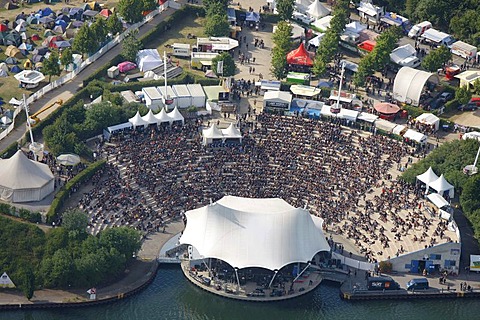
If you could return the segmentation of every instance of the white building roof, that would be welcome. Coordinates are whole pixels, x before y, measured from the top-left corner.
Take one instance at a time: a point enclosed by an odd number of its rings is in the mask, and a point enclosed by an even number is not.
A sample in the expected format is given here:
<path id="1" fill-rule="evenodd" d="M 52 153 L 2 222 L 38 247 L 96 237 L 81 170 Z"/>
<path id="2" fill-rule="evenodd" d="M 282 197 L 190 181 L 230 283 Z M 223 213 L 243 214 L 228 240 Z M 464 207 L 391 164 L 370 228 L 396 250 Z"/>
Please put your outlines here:
<path id="1" fill-rule="evenodd" d="M 189 91 L 186 85 L 184 84 L 180 84 L 176 85 L 172 85 L 172 90 L 176 93 L 177 97 L 189 97 L 191 96 Z"/>
<path id="2" fill-rule="evenodd" d="M 348 120 L 352 121 L 356 121 L 359 113 L 358 111 L 347 109 L 342 107 L 338 115 L 339 118 Z"/>
<path id="3" fill-rule="evenodd" d="M 396 125 L 396 124 L 386 120 L 380 118 L 375 121 L 375 127 L 379 129 L 387 132 L 390 133 L 392 132 Z"/>
<path id="4" fill-rule="evenodd" d="M 161 93 L 154 87 L 144 87 L 146 88 L 142 88 L 142 92 L 152 100 L 160 100 L 162 97 Z"/>
<path id="5" fill-rule="evenodd" d="M 375 122 L 376 119 L 377 121 L 378 116 L 376 115 L 364 112 L 361 112 L 358 117 L 359 120 L 365 121 L 371 123 Z"/>
<path id="6" fill-rule="evenodd" d="M 177 97 L 176 93 L 173 90 L 171 86 L 167 86 L 167 90 L 166 91 L 164 86 L 158 86 L 157 88 L 160 93 L 162 97 L 166 97 L 164 96 L 169 95 L 172 99 Z"/>
<path id="7" fill-rule="evenodd" d="M 292 95 L 288 92 L 284 91 L 278 91 L 273 90 L 265 92 L 264 97 L 264 101 L 271 100 L 281 101 L 284 102 L 291 103 L 292 99 Z"/>
<path id="8" fill-rule="evenodd" d="M 313 216 L 306 210 L 293 207 L 281 199 L 257 199 L 226 196 L 213 204 L 197 209 L 186 212 L 187 224 L 179 243 L 192 245 L 204 258 L 215 258 L 223 260 L 235 268 L 259 267 L 271 270 L 278 270 L 291 263 L 310 261 L 317 252 L 331 250 L 322 231 L 322 219 Z"/>
<path id="9" fill-rule="evenodd" d="M 205 93 L 201 85 L 199 84 L 187 84 L 187 87 L 191 96 L 194 97 L 206 97 Z"/>

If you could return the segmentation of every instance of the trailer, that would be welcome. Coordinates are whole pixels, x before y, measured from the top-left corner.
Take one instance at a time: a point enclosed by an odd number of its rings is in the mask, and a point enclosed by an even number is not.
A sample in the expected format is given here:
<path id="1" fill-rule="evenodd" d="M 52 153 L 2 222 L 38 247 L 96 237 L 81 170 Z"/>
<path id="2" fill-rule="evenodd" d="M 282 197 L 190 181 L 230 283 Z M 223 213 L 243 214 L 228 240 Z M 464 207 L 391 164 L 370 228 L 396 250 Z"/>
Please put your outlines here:
<path id="1" fill-rule="evenodd" d="M 152 110 L 155 111 L 159 110 L 163 105 L 162 96 L 158 90 L 154 87 L 146 87 L 141 89 L 144 95 L 145 102 L 147 107 Z"/>
<path id="2" fill-rule="evenodd" d="M 393 26 L 398 26 L 402 29 L 403 33 L 408 34 L 411 28 L 411 25 L 409 20 L 408 19 L 393 12 L 386 12 L 384 16 L 382 16 L 380 20 L 383 22 Z"/>
<path id="3" fill-rule="evenodd" d="M 219 53 L 209 52 L 192 52 L 191 55 L 191 66 L 196 69 L 203 70 L 210 69 L 211 65 L 212 65 L 212 61 L 218 54 Z"/>
<path id="4" fill-rule="evenodd" d="M 431 43 L 432 43 L 438 46 L 443 45 L 449 48 L 451 48 L 452 45 L 455 41 L 455 39 L 450 35 L 446 33 L 439 31 L 435 29 L 431 28 L 431 29 L 426 30 L 420 38 L 425 41 Z"/>
<path id="5" fill-rule="evenodd" d="M 184 84 L 179 84 L 177 85 L 172 85 L 172 89 L 175 93 L 177 97 L 177 104 L 178 108 L 180 108 L 184 109 L 189 107 L 192 105 L 192 101 L 190 93 L 186 85 Z"/>
<path id="6" fill-rule="evenodd" d="M 462 57 L 466 59 L 475 59 L 477 55 L 477 47 L 474 46 L 469 44 L 462 41 L 456 41 L 456 42 L 452 44 L 451 51 L 452 53 Z"/>
<path id="7" fill-rule="evenodd" d="M 190 44 L 178 43 L 174 43 L 172 47 L 173 49 L 173 54 L 174 56 L 183 57 L 190 57 L 191 53 L 190 46 Z"/>

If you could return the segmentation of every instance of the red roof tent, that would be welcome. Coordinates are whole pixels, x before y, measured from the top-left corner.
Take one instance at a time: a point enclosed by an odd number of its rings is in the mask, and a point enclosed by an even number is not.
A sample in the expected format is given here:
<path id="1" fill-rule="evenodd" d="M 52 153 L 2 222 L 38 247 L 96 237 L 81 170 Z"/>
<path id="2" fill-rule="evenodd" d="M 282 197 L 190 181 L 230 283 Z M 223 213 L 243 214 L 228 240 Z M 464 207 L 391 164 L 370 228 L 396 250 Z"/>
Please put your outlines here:
<path id="1" fill-rule="evenodd" d="M 102 9 L 99 14 L 104 17 L 108 18 L 109 17 L 113 14 L 112 11 L 111 11 L 108 9 Z"/>
<path id="2" fill-rule="evenodd" d="M 400 110 L 400 109 L 397 105 L 389 103 L 379 103 L 374 106 L 374 109 L 378 112 L 382 114 L 391 115 L 393 115 L 399 112 Z"/>
<path id="3" fill-rule="evenodd" d="M 369 52 L 371 52 L 374 48 L 376 45 L 376 41 L 370 40 L 366 40 L 358 45 L 358 47 Z"/>
<path id="4" fill-rule="evenodd" d="M 8 29 L 7 25 L 6 25 L 2 23 L 0 25 L 0 32 L 4 32 L 8 31 Z"/>
<path id="5" fill-rule="evenodd" d="M 299 47 L 296 49 L 292 51 L 287 54 L 287 63 L 289 64 L 300 65 L 309 66 L 309 67 L 313 66 L 313 62 L 310 56 L 310 54 L 305 48 L 304 44 L 302 42 Z"/>

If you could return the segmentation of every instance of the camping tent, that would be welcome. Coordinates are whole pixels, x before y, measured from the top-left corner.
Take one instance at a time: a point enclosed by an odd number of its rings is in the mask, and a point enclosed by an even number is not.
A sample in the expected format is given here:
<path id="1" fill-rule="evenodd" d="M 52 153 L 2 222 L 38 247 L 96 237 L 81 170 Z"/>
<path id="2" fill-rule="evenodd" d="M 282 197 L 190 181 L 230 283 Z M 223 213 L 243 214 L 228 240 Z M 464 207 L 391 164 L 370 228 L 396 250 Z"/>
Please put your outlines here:
<path id="1" fill-rule="evenodd" d="M 13 73 L 18 73 L 22 71 L 20 67 L 16 65 L 14 65 L 11 69 L 10 71 Z"/>
<path id="2" fill-rule="evenodd" d="M 28 159 L 20 149 L 12 157 L 8 159 L 0 160 L 0 175 L 2 178 L 0 181 L 0 199 L 13 202 L 21 202 L 40 201 L 54 191 L 54 176 L 47 165 Z"/>
<path id="3" fill-rule="evenodd" d="M 313 61 L 310 57 L 309 53 L 305 48 L 303 41 L 298 48 L 292 51 L 287 54 L 287 63 L 289 64 L 300 65 L 309 66 L 309 67 L 313 66 Z"/>
<path id="4" fill-rule="evenodd" d="M 38 11 L 39 14 L 43 17 L 49 16 L 53 13 L 54 13 L 52 9 L 48 7 L 44 8 Z"/>
<path id="5" fill-rule="evenodd" d="M 137 64 L 140 70 L 144 72 L 147 71 L 155 69 L 163 63 L 161 58 L 157 50 L 158 49 L 147 49 L 143 50 L 140 50 L 137 54 Z"/>
<path id="6" fill-rule="evenodd" d="M 9 117 L 5 116 L 3 116 L 0 120 L 1 123 L 5 125 L 8 125 L 12 123 L 12 121 Z"/>
<path id="7" fill-rule="evenodd" d="M 431 113 L 424 113 L 422 114 L 416 118 L 416 121 L 422 124 L 428 125 L 433 127 L 436 132 L 439 128 L 440 124 L 440 120 L 438 117 Z"/>
<path id="8" fill-rule="evenodd" d="M 6 72 L 10 71 L 9 70 L 9 69 L 6 63 L 2 62 L 1 64 L 0 62 L 0 70 L 2 70 Z"/>
<path id="9" fill-rule="evenodd" d="M 22 43 L 22 39 L 20 33 L 15 30 L 12 30 L 8 32 L 6 36 L 4 36 L 3 41 L 4 45 L 8 46 L 11 45 L 18 46 Z"/>
<path id="10" fill-rule="evenodd" d="M 330 14 L 330 10 L 326 8 L 323 4 L 321 4 L 319 0 L 315 0 L 312 4 L 309 5 L 307 12 L 308 15 L 312 17 L 317 19 L 321 18 Z"/>
<path id="11" fill-rule="evenodd" d="M 16 287 L 12 280 L 10 278 L 5 271 L 1 276 L 0 279 L 0 288 L 14 288 Z"/>
<path id="12" fill-rule="evenodd" d="M 9 58 L 5 59 L 5 63 L 9 65 L 13 65 L 18 63 L 18 60 L 14 57 L 7 57 Z"/>
<path id="13" fill-rule="evenodd" d="M 0 70 L 0 77 L 5 78 L 3 77 L 8 77 L 8 73 L 6 71 L 2 70 Z"/>
<path id="14" fill-rule="evenodd" d="M 454 197 L 454 186 L 449 183 L 448 182 L 444 177 L 443 173 L 438 179 L 434 181 L 429 184 L 429 187 L 436 191 L 441 195 L 446 191 L 450 192 L 449 193 L 449 197 L 452 198 Z"/>
<path id="15" fill-rule="evenodd" d="M 99 14 L 102 16 L 107 18 L 111 16 L 112 15 L 112 11 L 108 9 L 102 9 Z"/>
<path id="16" fill-rule="evenodd" d="M 9 57 L 14 57 L 18 59 L 24 58 L 23 57 L 23 56 L 18 48 L 12 45 L 8 46 L 5 52 L 5 55 Z"/>

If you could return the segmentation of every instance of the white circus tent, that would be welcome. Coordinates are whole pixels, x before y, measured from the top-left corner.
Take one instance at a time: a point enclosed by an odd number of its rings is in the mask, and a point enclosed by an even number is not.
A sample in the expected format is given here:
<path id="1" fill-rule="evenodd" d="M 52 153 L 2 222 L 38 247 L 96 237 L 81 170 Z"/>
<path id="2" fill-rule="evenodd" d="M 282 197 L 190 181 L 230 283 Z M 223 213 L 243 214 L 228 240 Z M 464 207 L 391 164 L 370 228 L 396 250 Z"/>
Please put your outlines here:
<path id="1" fill-rule="evenodd" d="M 43 199 L 48 195 L 54 191 L 54 177 L 48 165 L 31 160 L 19 149 L 11 158 L 0 160 L 0 199 L 12 202 L 26 202 L 39 201 Z"/>
<path id="2" fill-rule="evenodd" d="M 321 18 L 330 14 L 330 10 L 325 7 L 319 0 L 315 0 L 313 3 L 308 6 L 307 14 L 312 17 L 317 19 Z"/>

